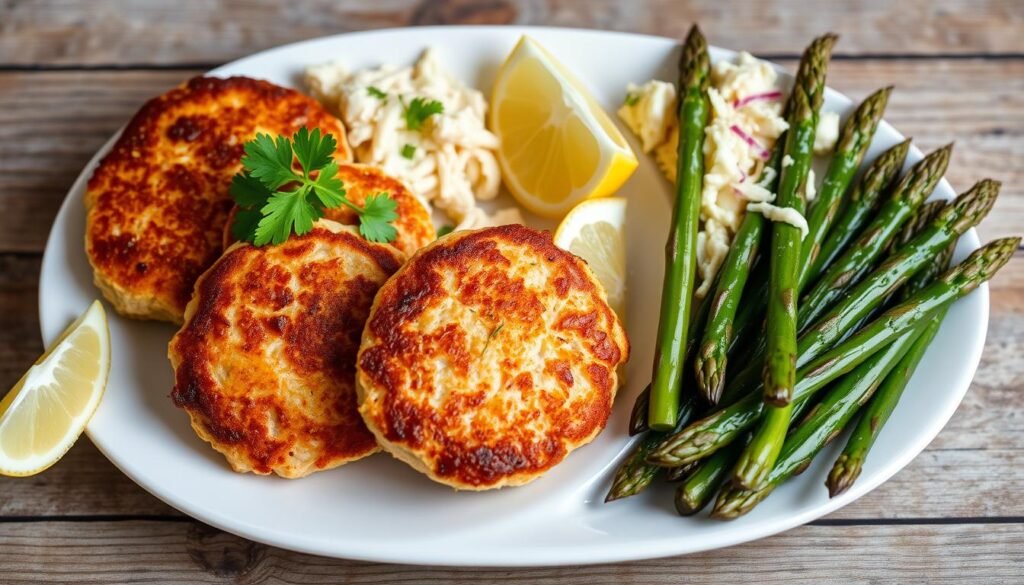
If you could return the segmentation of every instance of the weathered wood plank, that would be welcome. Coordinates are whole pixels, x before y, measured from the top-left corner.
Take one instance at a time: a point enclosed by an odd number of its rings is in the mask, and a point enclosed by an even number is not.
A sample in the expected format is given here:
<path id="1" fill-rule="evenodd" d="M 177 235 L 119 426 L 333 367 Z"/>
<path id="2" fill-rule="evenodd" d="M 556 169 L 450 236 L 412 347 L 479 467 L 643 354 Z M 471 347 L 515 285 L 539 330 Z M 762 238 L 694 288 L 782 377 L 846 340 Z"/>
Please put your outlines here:
<path id="1" fill-rule="evenodd" d="M 1010 262 L 992 285 L 993 310 L 985 352 L 973 385 L 957 414 L 928 449 L 903 471 L 863 499 L 833 514 L 830 518 L 937 518 L 1024 517 L 1024 498 L 1013 497 L 1024 492 L 1024 434 L 1019 423 L 1024 414 L 1024 360 L 1019 359 L 1024 353 L 1024 254 Z M 129 515 L 171 514 L 175 512 L 124 477 L 86 440 L 82 440 L 56 466 L 37 476 L 24 479 L 0 478 L 0 516 Z M 38 272 L 38 256 L 0 255 L 0 388 L 9 387 L 42 350 L 36 322 L 35 276 Z"/>
<path id="2" fill-rule="evenodd" d="M 5 229 L 0 231 L 0 251 L 42 251 L 52 219 L 73 179 L 98 148 L 148 99 L 198 71 L 132 71 L 128 72 L 0 72 L 0 216 L 5 217 Z M 1019 233 L 1024 210 L 1024 59 L 1000 61 L 968 60 L 839 61 L 833 64 L 829 81 L 858 99 L 884 83 L 897 83 L 886 118 L 928 150 L 955 139 L 958 143 L 948 175 L 956 188 L 963 190 L 982 177 L 992 177 L 1005 183 L 997 209 L 982 227 L 986 238 Z"/>
<path id="3" fill-rule="evenodd" d="M 25 1 L 1 0 L 0 5 L 0 64 L 140 64 L 219 63 L 290 42 L 347 31 L 400 26 L 440 24 L 521 24 L 596 28 L 680 37 L 693 21 L 700 22 L 714 44 L 773 54 L 798 54 L 811 38 L 831 29 L 842 36 L 838 54 L 1019 53 L 1024 49 L 1019 32 L 1024 22 L 1024 10 L 1016 0 L 875 0 L 815 3 L 809 19 L 806 4 L 775 0 L 726 5 L 719 0 L 694 0 L 682 4 L 673 0 L 622 1 L 618 0 L 400 0 L 312 1 L 297 5 L 269 0 L 241 3 L 225 0 L 184 4 L 174 0 L 93 0 L 86 11 L 70 0 Z"/>
<path id="4" fill-rule="evenodd" d="M 41 258 L 37 254 L 27 255 L 0 254 L 0 395 L 4 394 L 20 377 L 25 370 L 38 358 L 42 351 L 42 344 L 38 322 L 37 285 Z"/>
<path id="5" fill-rule="evenodd" d="M 400 582 L 466 585 L 511 581 L 540 585 L 568 583 L 589 585 L 743 583 L 776 584 L 864 585 L 882 583 L 926 584 L 981 583 L 996 585 L 1019 583 L 1024 555 L 1024 524 L 865 526 L 806 526 L 760 541 L 703 554 L 623 564 L 524 569 L 481 569 L 384 565 L 324 558 L 295 553 L 246 541 L 198 523 L 127 521 L 75 523 L 47 522 L 0 524 L 0 559 L 5 583 L 73 582 L 306 583 L 392 584 Z"/>
<path id="6" fill-rule="evenodd" d="M 4 144 L 0 145 L 0 212 L 4 229 L 0 231 L 0 251 L 40 251 L 62 200 L 82 169 L 95 153 L 138 109 L 147 99 L 169 89 L 199 71 L 174 71 L 170 72 L 125 72 L 116 74 L 81 72 L 43 73 L 0 73 L 0 139 Z"/>

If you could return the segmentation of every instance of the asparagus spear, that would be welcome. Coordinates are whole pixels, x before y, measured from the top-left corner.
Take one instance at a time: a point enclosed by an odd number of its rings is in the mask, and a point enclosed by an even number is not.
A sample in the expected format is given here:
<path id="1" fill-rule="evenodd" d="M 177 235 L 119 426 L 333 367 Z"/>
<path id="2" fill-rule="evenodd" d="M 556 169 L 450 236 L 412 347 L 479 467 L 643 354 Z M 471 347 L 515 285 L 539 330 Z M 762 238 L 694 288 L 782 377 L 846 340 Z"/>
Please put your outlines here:
<path id="1" fill-rule="evenodd" d="M 651 387 L 649 383 L 635 400 L 630 416 L 629 431 L 630 437 L 649 430 L 647 419 L 649 408 Z M 686 350 L 687 361 L 688 363 L 694 354 L 697 337 L 703 329 L 708 318 L 711 304 L 709 298 L 699 299 L 697 306 L 693 311 L 692 321 L 688 331 Z M 693 397 L 683 394 L 680 399 L 678 418 L 688 418 L 696 406 Z M 716 286 L 721 275 L 719 271 L 714 284 Z"/>
<path id="2" fill-rule="evenodd" d="M 937 323 L 948 309 L 948 305 L 939 310 L 940 317 L 918 327 L 924 331 L 909 332 L 882 351 L 877 353 L 840 381 L 814 409 L 786 442 L 776 468 L 772 470 L 768 485 L 758 491 L 744 491 L 740 488 L 723 490 L 713 515 L 723 518 L 732 518 L 744 514 L 765 497 L 780 483 L 790 476 L 801 473 L 825 444 L 831 441 L 853 417 L 858 407 L 871 397 L 871 393 L 882 391 L 926 337 L 925 347 L 934 335 L 927 332 L 933 328 L 937 331 Z M 929 285 L 936 275 L 931 269 L 942 270 L 947 266 L 952 247 L 948 247 L 924 272 L 931 273 L 931 277 L 910 282 L 903 291 L 905 299 Z M 901 237 L 908 240 L 913 230 L 907 230 Z M 914 221 L 918 230 L 922 229 L 922 221 Z"/>
<path id="3" fill-rule="evenodd" d="M 797 353 L 796 325 L 801 233 L 798 228 L 783 222 L 773 222 L 769 263 L 770 268 L 767 316 L 767 351 L 763 375 L 765 398 L 771 404 L 786 405 L 790 402 L 795 381 L 795 365 Z M 837 38 L 834 34 L 826 34 L 814 40 L 803 55 L 789 100 L 789 127 L 786 134 L 784 153 L 793 163 L 782 168 L 775 205 L 794 209 L 803 213 L 803 193 L 813 155 L 813 146 L 820 108 L 824 97 L 826 71 L 832 48 Z M 762 444 L 756 436 L 748 450 Z M 781 410 L 771 417 L 788 416 L 788 411 Z"/>
<path id="4" fill-rule="evenodd" d="M 692 515 L 703 509 L 728 478 L 729 472 L 745 445 L 746 441 L 734 441 L 733 443 L 716 452 L 706 459 L 699 462 L 697 467 L 683 483 L 677 488 L 675 496 L 675 507 L 680 515 Z"/>
<path id="5" fill-rule="evenodd" d="M 890 256 L 867 278 L 849 291 L 846 295 L 800 338 L 799 349 L 802 355 L 815 355 L 840 341 L 846 332 L 853 331 L 856 325 L 914 274 L 924 268 L 971 227 L 978 224 L 990 211 L 998 195 L 1000 183 L 986 178 L 979 182 L 949 205 L 944 206 L 928 226 Z"/>
<path id="6" fill-rule="evenodd" d="M 647 462 L 647 458 L 654 447 L 664 440 L 666 433 L 649 431 L 637 441 L 632 451 L 619 466 L 613 476 L 612 484 L 604 502 L 609 502 L 635 495 L 648 487 L 664 470 L 660 467 Z M 685 401 L 674 431 L 677 432 L 682 429 L 694 414 L 695 409 L 692 401 Z"/>
<path id="7" fill-rule="evenodd" d="M 836 436 L 854 416 L 858 408 L 870 395 L 908 350 L 918 336 L 918 330 L 912 330 L 904 333 L 887 347 L 873 355 L 837 383 L 804 422 L 800 424 L 786 440 L 778 461 L 766 478 L 764 484 L 754 489 L 746 489 L 740 486 L 728 486 L 720 492 L 710 516 L 721 519 L 732 519 L 747 513 L 786 479 L 803 471 L 822 448 Z"/>
<path id="8" fill-rule="evenodd" d="M 848 203 L 833 227 L 828 233 L 819 253 L 813 262 L 807 282 L 813 282 L 846 250 L 848 245 L 860 234 L 862 229 L 872 217 L 882 195 L 897 176 L 909 149 L 910 139 L 907 139 L 883 153 L 870 164 L 848 198 Z"/>
<path id="9" fill-rule="evenodd" d="M 718 282 L 713 291 L 710 314 L 694 362 L 698 388 L 710 404 L 715 405 L 720 400 L 728 352 L 732 339 L 732 328 L 736 313 L 763 236 L 765 219 L 761 213 L 747 213 L 744 217 L 718 274 Z M 770 191 L 774 191 L 778 182 L 778 172 L 782 157 L 781 145 L 774 149 L 762 172 L 758 185 Z"/>
<path id="10" fill-rule="evenodd" d="M 825 273 L 812 289 L 800 301 L 800 323 L 808 325 L 816 321 L 844 292 L 851 283 L 856 281 L 869 270 L 902 227 L 932 191 L 946 170 L 952 145 L 950 144 L 930 154 L 912 168 L 898 183 L 892 195 L 855 243 Z"/>
<path id="11" fill-rule="evenodd" d="M 612 484 L 605 499 L 606 503 L 637 494 L 651 484 L 664 469 L 650 464 L 646 460 L 651 451 L 661 440 L 660 433 L 649 433 L 639 440 L 634 450 L 617 468 L 612 480 Z"/>
<path id="12" fill-rule="evenodd" d="M 853 431 L 843 451 L 834 464 L 826 482 L 830 497 L 834 497 L 846 491 L 860 475 L 864 461 L 884 425 L 890 417 L 919 363 L 938 331 L 942 320 L 948 311 L 948 307 L 939 311 L 934 320 L 926 324 L 924 330 L 894 370 L 890 372 L 869 402 Z M 950 245 L 927 269 L 917 274 L 907 286 L 908 290 L 922 286 L 947 266 L 954 247 Z"/>
<path id="13" fill-rule="evenodd" d="M 770 266 L 766 326 L 766 355 L 763 374 L 764 399 L 767 403 L 765 416 L 750 442 L 741 454 L 733 473 L 733 481 L 751 488 L 759 485 L 776 461 L 789 426 L 793 407 L 791 402 L 796 378 L 797 344 L 797 300 L 800 288 L 802 249 L 802 234 L 797 227 L 776 221 L 772 226 Z M 786 134 L 785 153 L 793 163 L 783 167 L 775 205 L 796 209 L 800 214 L 805 210 L 803 196 L 813 155 L 813 146 L 820 108 L 823 103 L 827 65 L 836 36 L 829 33 L 813 41 L 804 54 L 790 97 L 789 127 Z"/>
<path id="14" fill-rule="evenodd" d="M 760 334 L 759 328 L 763 327 L 763 311 L 767 294 L 768 270 L 768 260 L 762 256 L 755 262 L 746 286 L 740 298 L 741 302 L 734 321 L 731 338 L 728 349 L 728 356 L 742 355 L 741 351 L 747 350 L 751 344 Z"/>
<path id="15" fill-rule="evenodd" d="M 892 253 L 908 243 L 931 223 L 935 218 L 947 204 L 948 202 L 944 200 L 936 200 L 922 205 L 917 212 L 908 222 L 892 241 L 886 253 Z"/>
<path id="16" fill-rule="evenodd" d="M 877 91 L 864 100 L 843 126 L 817 198 L 811 205 L 807 219 L 809 230 L 801 245 L 800 277 L 798 289 L 803 290 L 812 275 L 811 269 L 837 213 L 845 193 L 862 161 L 884 112 L 892 86 Z"/>
<path id="17" fill-rule="evenodd" d="M 800 370 L 793 398 L 799 401 L 808 399 L 825 385 L 860 364 L 878 350 L 931 317 L 937 310 L 972 291 L 981 283 L 991 278 L 1012 256 L 1020 242 L 1020 238 L 1004 238 L 990 243 L 974 252 L 963 262 L 946 272 L 935 282 L 884 313 L 845 341 L 815 359 Z M 652 464 L 671 467 L 704 458 L 730 443 L 756 423 L 763 410 L 763 401 L 754 392 L 731 405 L 689 425 L 677 433 L 673 433 L 653 449 L 647 459 Z"/>
<path id="18" fill-rule="evenodd" d="M 907 287 L 902 291 L 903 296 L 902 300 L 905 300 L 910 291 L 915 291 L 929 284 L 943 272 L 948 269 L 952 257 L 956 247 L 956 242 L 953 242 L 935 258 L 934 262 L 928 265 L 925 269 L 918 272 L 908 280 Z"/>
<path id="19" fill-rule="evenodd" d="M 703 142 L 710 109 L 707 94 L 710 67 L 706 41 L 698 27 L 693 25 L 684 44 L 679 65 L 679 136 L 676 200 L 673 209 L 672 227 L 666 247 L 666 262 L 648 418 L 648 425 L 655 430 L 669 430 L 675 426 L 680 402 L 680 390 L 696 270 L 696 245 L 703 174 Z"/>
<path id="20" fill-rule="evenodd" d="M 629 425 L 629 435 L 634 436 L 649 430 L 647 423 L 647 415 L 649 410 L 650 394 L 651 386 L 648 384 L 637 397 L 633 405 L 630 416 Z"/>
<path id="21" fill-rule="evenodd" d="M 749 440 L 749 435 L 746 439 L 734 441 L 697 463 L 697 467 L 676 491 L 675 500 L 676 509 L 682 515 L 692 515 L 703 509 L 729 477 L 729 472 L 733 469 L 738 458 Z M 809 405 L 810 401 L 802 401 L 794 407 L 793 419 L 801 417 L 801 412 Z"/>

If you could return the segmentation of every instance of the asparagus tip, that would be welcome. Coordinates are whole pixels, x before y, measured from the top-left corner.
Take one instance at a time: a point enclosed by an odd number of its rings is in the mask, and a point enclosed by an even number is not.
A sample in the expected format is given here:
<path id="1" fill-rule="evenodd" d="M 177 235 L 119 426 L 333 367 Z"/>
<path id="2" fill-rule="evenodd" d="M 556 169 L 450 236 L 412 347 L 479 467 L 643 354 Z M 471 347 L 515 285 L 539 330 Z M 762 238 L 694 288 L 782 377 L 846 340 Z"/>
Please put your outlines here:
<path id="1" fill-rule="evenodd" d="M 770 468 L 741 456 L 740 460 L 736 465 L 731 478 L 732 486 L 738 490 L 754 491 L 760 488 L 766 479 Z"/>
<path id="2" fill-rule="evenodd" d="M 851 486 L 860 475 L 862 468 L 862 459 L 858 458 L 850 458 L 844 452 L 836 461 L 825 482 L 829 492 L 829 497 L 833 498 L 845 492 Z"/>
<path id="3" fill-rule="evenodd" d="M 723 381 L 721 373 L 725 368 L 725 355 L 718 359 L 706 356 L 699 355 L 695 364 L 697 385 L 701 393 L 706 399 L 711 406 L 717 405 L 721 397 Z"/>

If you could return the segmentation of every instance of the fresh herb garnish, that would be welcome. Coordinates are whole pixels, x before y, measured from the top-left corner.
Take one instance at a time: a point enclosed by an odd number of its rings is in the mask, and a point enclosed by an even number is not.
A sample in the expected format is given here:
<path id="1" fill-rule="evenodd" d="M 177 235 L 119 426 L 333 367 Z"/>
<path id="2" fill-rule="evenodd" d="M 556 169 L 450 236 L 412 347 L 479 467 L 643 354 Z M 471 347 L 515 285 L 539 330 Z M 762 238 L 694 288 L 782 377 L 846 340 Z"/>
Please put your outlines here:
<path id="1" fill-rule="evenodd" d="M 395 200 L 386 192 L 380 192 L 366 198 L 360 218 L 360 233 L 367 239 L 374 242 L 391 242 L 396 238 L 397 232 L 391 223 L 398 217 Z"/>
<path id="2" fill-rule="evenodd" d="M 639 94 L 632 92 L 626 94 L 624 102 L 626 106 L 633 106 L 638 103 L 640 98 Z"/>
<path id="3" fill-rule="evenodd" d="M 400 152 L 401 156 L 411 161 L 415 155 L 416 151 L 416 147 L 411 144 L 405 144 L 402 148 Z"/>
<path id="4" fill-rule="evenodd" d="M 381 100 L 387 100 L 387 94 L 378 88 L 374 86 L 368 86 L 367 91 L 368 95 L 377 98 Z"/>
<path id="5" fill-rule="evenodd" d="M 442 225 L 437 231 L 437 237 L 439 238 L 449 234 L 454 231 L 454 226 L 450 225 Z"/>
<path id="6" fill-rule="evenodd" d="M 489 334 L 486 340 L 485 345 L 481 353 L 481 358 L 483 357 L 487 350 L 491 341 L 500 331 L 503 327 L 504 323 L 502 322 L 495 327 Z"/>
<path id="7" fill-rule="evenodd" d="M 417 97 L 407 104 L 403 100 L 404 114 L 407 129 L 417 131 L 421 129 L 423 124 L 430 116 L 443 113 L 444 109 L 443 104 L 436 100 L 428 100 L 421 97 Z"/>
<path id="8" fill-rule="evenodd" d="M 347 199 L 343 183 L 337 176 L 338 168 L 332 157 L 337 143 L 332 135 L 301 128 L 290 140 L 282 135 L 274 138 L 266 134 L 257 134 L 256 138 L 244 145 L 245 154 L 242 158 L 243 171 L 235 175 L 229 190 L 239 209 L 232 226 L 232 233 L 237 239 L 251 242 L 257 246 L 283 243 L 292 234 L 301 235 L 310 231 L 315 221 L 323 217 L 325 209 L 346 206 L 356 212 L 360 219 L 359 232 L 368 240 L 376 242 L 391 242 L 396 236 L 395 228 L 389 223 L 397 217 L 395 201 L 385 193 L 369 196 L 363 206 L 356 205 Z M 297 159 L 301 173 L 293 168 Z"/>

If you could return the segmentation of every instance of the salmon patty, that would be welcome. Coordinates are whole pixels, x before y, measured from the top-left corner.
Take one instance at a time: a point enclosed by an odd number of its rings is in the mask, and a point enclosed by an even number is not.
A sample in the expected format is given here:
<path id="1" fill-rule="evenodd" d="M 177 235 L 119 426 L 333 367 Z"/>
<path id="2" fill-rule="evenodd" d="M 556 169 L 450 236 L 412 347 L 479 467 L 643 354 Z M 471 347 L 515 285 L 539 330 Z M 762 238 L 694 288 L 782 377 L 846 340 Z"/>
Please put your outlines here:
<path id="1" fill-rule="evenodd" d="M 119 313 L 134 318 L 163 320 L 180 323 L 196 280 L 222 252 L 222 231 L 233 203 L 228 193 L 232 177 L 240 170 L 244 144 L 260 133 L 290 136 L 301 127 L 318 128 L 338 140 L 337 159 L 351 160 L 343 125 L 313 99 L 298 92 L 263 81 L 242 77 L 223 78 L 197 77 L 146 103 L 127 125 L 109 153 L 102 160 L 88 183 L 85 199 L 87 209 L 86 248 L 96 284 Z"/>
<path id="2" fill-rule="evenodd" d="M 305 235 L 292 237 L 282 244 L 255 247 L 247 243 L 234 244 L 197 282 L 195 295 L 186 309 L 185 324 L 169 344 L 169 357 L 176 373 L 172 401 L 187 411 L 196 433 L 226 457 L 234 470 L 294 478 L 356 460 L 377 451 L 375 439 L 358 414 L 355 387 L 355 365 L 360 336 L 377 290 L 406 258 L 391 246 L 365 241 L 354 228 L 322 219 Z"/>
<path id="3" fill-rule="evenodd" d="M 459 489 L 479 490 L 524 484 L 539 477 L 575 449 L 591 441 L 603 428 L 611 411 L 617 385 L 616 368 L 628 359 L 629 345 L 623 327 L 607 303 L 603 289 L 583 260 L 553 245 L 550 235 L 517 224 L 451 234 L 416 253 L 379 291 L 363 333 L 356 377 L 360 414 L 383 448 L 434 480 Z"/>

